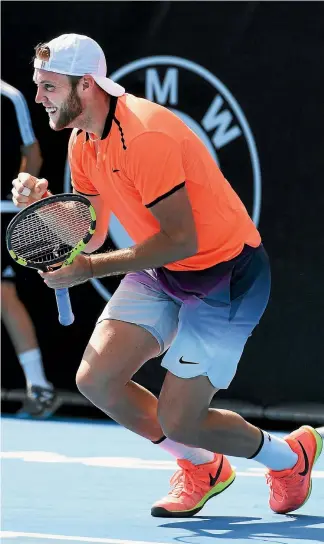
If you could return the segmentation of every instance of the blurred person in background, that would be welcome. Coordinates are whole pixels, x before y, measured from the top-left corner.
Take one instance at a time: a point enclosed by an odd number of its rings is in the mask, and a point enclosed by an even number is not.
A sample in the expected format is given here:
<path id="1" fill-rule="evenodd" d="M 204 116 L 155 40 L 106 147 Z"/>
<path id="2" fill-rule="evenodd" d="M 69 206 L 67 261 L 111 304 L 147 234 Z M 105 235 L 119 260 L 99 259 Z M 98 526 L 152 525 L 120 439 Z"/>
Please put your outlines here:
<path id="1" fill-rule="evenodd" d="M 7 250 L 5 242 L 6 229 L 12 216 L 7 213 L 1 213 L 1 230 L 2 244 L 1 267 L 2 272 L 1 281 L 1 317 L 14 348 L 26 380 L 26 398 L 17 415 L 44 418 L 52 414 L 58 408 L 58 399 L 53 386 L 47 379 L 45 374 L 41 351 L 38 342 L 34 325 L 27 309 L 17 293 L 16 283 L 23 269 L 12 260 Z M 28 171 L 38 176 L 43 162 L 40 147 L 33 130 L 29 110 L 25 99 L 21 92 L 1 79 L 1 130 L 2 134 L 1 143 L 1 197 L 3 202 L 11 198 L 11 180 L 20 172 Z"/>

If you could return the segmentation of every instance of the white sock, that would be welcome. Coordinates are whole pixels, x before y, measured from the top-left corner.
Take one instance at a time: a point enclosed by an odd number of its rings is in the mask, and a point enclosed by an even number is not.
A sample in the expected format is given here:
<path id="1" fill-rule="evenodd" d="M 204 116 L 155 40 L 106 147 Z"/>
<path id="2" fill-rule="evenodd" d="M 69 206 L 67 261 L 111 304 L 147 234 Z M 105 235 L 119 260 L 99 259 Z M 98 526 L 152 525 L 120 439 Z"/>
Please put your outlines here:
<path id="1" fill-rule="evenodd" d="M 40 350 L 36 348 L 36 349 L 29 350 L 19 354 L 18 357 L 19 361 L 24 373 L 28 387 L 34 386 L 38 386 L 48 388 L 53 388 L 52 384 L 50 384 L 47 380 L 44 372 L 42 358 Z"/>
<path id="2" fill-rule="evenodd" d="M 272 470 L 278 471 L 292 468 L 298 462 L 298 455 L 292 450 L 287 442 L 282 439 L 272 435 L 264 431 L 261 431 L 263 435 L 263 442 L 261 442 L 260 448 L 254 456 L 250 458 L 262 464 Z"/>
<path id="3" fill-rule="evenodd" d="M 164 450 L 168 452 L 173 456 L 178 459 L 185 459 L 196 465 L 212 462 L 215 454 L 209 451 L 203 449 L 197 448 L 192 447 L 181 444 L 169 439 L 170 438 L 163 437 L 161 441 L 153 442 Z"/>

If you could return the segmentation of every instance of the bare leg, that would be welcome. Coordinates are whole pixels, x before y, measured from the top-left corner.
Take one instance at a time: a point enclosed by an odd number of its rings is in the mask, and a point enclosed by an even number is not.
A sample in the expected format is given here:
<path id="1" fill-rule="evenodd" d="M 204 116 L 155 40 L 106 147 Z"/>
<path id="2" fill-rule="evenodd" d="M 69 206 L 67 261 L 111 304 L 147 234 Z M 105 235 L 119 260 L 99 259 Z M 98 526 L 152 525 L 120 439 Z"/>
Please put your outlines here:
<path id="1" fill-rule="evenodd" d="M 35 331 L 34 325 L 28 312 L 24 305 L 18 296 L 15 284 L 8 281 L 2 281 L 1 297 L 2 305 L 2 318 L 11 340 L 21 367 L 25 377 L 27 388 L 27 396 L 23 405 L 19 412 L 34 415 L 51 414 L 58 406 L 58 404 L 52 384 L 47 380 L 44 369 L 41 351 L 39 347 Z M 46 390 L 45 397 L 43 390 Z"/>
<path id="2" fill-rule="evenodd" d="M 261 433 L 259 429 L 246 421 L 239 414 L 229 411 L 209 408 L 210 402 L 217 391 L 206 376 L 188 379 L 179 378 L 168 372 L 160 395 L 158 412 L 160 421 L 164 434 L 174 440 L 188 445 L 234 456 L 247 458 L 253 456 L 259 447 L 261 440 Z"/>
<path id="3" fill-rule="evenodd" d="M 33 323 L 26 308 L 18 296 L 15 285 L 11 282 L 7 281 L 1 281 L 1 293 L 2 319 L 6 328 L 15 350 L 18 355 L 23 352 L 38 348 L 38 343 Z"/>
<path id="4" fill-rule="evenodd" d="M 88 398 L 91 402 L 120 424 L 140 435 L 153 441 L 159 440 L 163 434 L 157 418 L 157 398 L 143 387 L 130 380 L 136 371 L 148 360 L 158 355 L 159 347 L 157 340 L 146 330 L 136 325 L 115 320 L 106 320 L 97 325 L 86 349 L 76 379 L 77 385 L 82 394 Z"/>

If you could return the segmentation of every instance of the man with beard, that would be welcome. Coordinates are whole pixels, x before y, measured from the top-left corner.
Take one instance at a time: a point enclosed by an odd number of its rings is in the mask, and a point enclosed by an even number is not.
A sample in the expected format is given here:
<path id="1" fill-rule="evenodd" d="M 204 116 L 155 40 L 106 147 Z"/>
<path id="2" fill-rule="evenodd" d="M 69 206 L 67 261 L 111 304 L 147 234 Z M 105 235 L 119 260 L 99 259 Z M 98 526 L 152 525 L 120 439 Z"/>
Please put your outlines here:
<path id="1" fill-rule="evenodd" d="M 171 453 L 177 459 L 179 470 L 172 479 L 173 488 L 168 495 L 154 504 L 151 511 L 154 516 L 187 517 L 197 513 L 209 499 L 225 490 L 234 481 L 235 473 L 224 454 L 254 459 L 268 468 L 267 480 L 270 485 L 270 506 L 275 512 L 285 513 L 299 508 L 308 498 L 311 487 L 311 469 L 321 450 L 323 440 L 312 427 L 301 427 L 283 440 L 250 424 L 233 411 L 210 409 L 210 402 L 219 389 L 227 388 L 234 377 L 244 346 L 267 306 L 270 287 L 269 262 L 258 232 L 242 203 L 198 137 L 176 116 L 164 107 L 126 93 L 122 87 L 106 77 L 106 63 L 103 51 L 95 41 L 85 36 L 66 34 L 36 47 L 34 81 L 37 86 L 36 101 L 45 107 L 53 130 L 73 128 L 69 145 L 69 156 L 74 192 L 86 195 L 97 211 L 97 231 L 87 247 L 88 254 L 101 246 L 107 234 L 109 214 L 113 211 L 135 242 L 133 247 L 104 254 L 80 255 L 72 265 L 53 272 L 39 273 L 50 288 L 72 287 L 94 277 L 127 274 L 100 316 L 77 373 L 77 385 L 81 392 L 104 412 L 121 424 Z M 148 360 L 167 351 L 162 364 L 168 371 L 158 400 L 147 390 L 132 381 L 133 374 Z M 48 194 L 48 182 L 23 173 L 13 183 L 13 201 L 21 207 Z"/>

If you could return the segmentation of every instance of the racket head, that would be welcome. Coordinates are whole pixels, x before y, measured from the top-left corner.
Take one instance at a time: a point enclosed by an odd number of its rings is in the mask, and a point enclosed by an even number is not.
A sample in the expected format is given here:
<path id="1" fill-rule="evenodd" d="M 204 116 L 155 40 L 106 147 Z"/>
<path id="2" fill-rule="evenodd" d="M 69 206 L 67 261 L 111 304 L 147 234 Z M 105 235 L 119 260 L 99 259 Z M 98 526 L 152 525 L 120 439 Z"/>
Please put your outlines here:
<path id="1" fill-rule="evenodd" d="M 45 271 L 50 269 L 54 265 L 70 264 L 76 256 L 83 250 L 94 234 L 96 226 L 96 216 L 95 211 L 89 200 L 80 194 L 63 193 L 56 195 L 50 196 L 34 203 L 20 211 L 9 223 L 6 233 L 6 244 L 10 255 L 20 265 Z"/>

